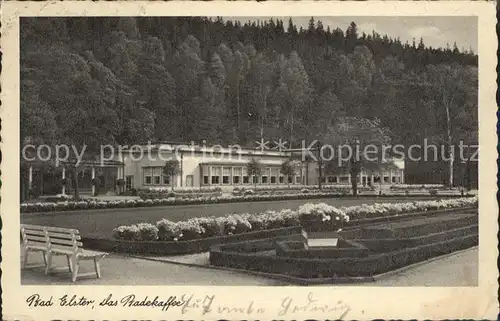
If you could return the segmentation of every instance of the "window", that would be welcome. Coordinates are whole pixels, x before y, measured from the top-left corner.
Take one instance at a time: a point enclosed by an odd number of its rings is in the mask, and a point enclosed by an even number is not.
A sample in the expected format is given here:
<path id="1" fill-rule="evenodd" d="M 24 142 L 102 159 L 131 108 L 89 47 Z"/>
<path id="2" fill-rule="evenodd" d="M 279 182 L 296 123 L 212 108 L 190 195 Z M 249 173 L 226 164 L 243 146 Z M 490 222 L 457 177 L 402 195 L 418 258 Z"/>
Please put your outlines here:
<path id="1" fill-rule="evenodd" d="M 284 176 L 279 176 L 279 182 L 280 184 L 284 184 Z"/>
<path id="2" fill-rule="evenodd" d="M 169 176 L 163 174 L 163 168 L 161 167 L 145 167 L 147 168 L 143 168 L 144 178 L 144 185 L 169 185 L 171 181 Z"/>
<path id="3" fill-rule="evenodd" d="M 247 176 L 243 176 L 243 184 L 249 184 L 249 177 Z"/>
<path id="4" fill-rule="evenodd" d="M 388 176 L 384 176 L 384 183 L 388 183 L 389 181 L 389 177 Z"/>
<path id="5" fill-rule="evenodd" d="M 242 174 L 242 168 L 240 167 L 235 167 L 233 171 L 233 184 L 240 184 L 240 178 Z"/>
<path id="6" fill-rule="evenodd" d="M 393 176 L 392 179 L 392 183 L 396 183 L 396 177 Z"/>
<path id="7" fill-rule="evenodd" d="M 208 185 L 209 183 L 209 176 L 207 175 L 206 174 L 203 178 L 203 183 L 204 185 Z"/>
<path id="8" fill-rule="evenodd" d="M 300 176 L 296 176 L 295 178 L 295 182 L 296 184 L 300 184 L 301 182 L 301 177 Z"/>
<path id="9" fill-rule="evenodd" d="M 293 177 L 292 176 L 288 176 L 288 183 L 293 183 Z"/>
<path id="10" fill-rule="evenodd" d="M 143 168 L 144 180 L 144 184 L 147 185 L 151 185 L 152 183 L 152 168 Z"/>
<path id="11" fill-rule="evenodd" d="M 269 176 L 268 178 L 269 172 L 269 168 L 265 168 L 265 170 L 264 168 L 261 174 L 261 183 L 264 184 L 268 184 L 269 182 Z"/>
<path id="12" fill-rule="evenodd" d="M 254 184 L 258 184 L 259 182 L 259 177 L 257 176 L 252 176 L 253 180 L 253 181 Z"/>
<path id="13" fill-rule="evenodd" d="M 230 182 L 231 168 L 229 167 L 225 167 L 223 168 L 223 172 L 222 183 L 225 184 L 229 184 Z"/>
<path id="14" fill-rule="evenodd" d="M 132 175 L 128 175 L 125 180 L 126 186 L 126 190 L 131 190 L 133 187 L 133 177 Z"/>
<path id="15" fill-rule="evenodd" d="M 325 177 L 321 177 L 321 182 L 324 183 L 326 182 L 326 178 Z"/>
<path id="16" fill-rule="evenodd" d="M 221 168 L 222 167 L 213 167 L 212 170 L 211 183 L 214 184 L 220 184 Z"/>
<path id="17" fill-rule="evenodd" d="M 335 176 L 328 176 L 328 183 L 337 183 L 337 177 Z"/>
<path id="18" fill-rule="evenodd" d="M 158 167 L 159 168 L 153 168 L 153 184 L 156 185 L 160 185 L 161 183 L 160 181 L 162 173 L 162 168 Z"/>

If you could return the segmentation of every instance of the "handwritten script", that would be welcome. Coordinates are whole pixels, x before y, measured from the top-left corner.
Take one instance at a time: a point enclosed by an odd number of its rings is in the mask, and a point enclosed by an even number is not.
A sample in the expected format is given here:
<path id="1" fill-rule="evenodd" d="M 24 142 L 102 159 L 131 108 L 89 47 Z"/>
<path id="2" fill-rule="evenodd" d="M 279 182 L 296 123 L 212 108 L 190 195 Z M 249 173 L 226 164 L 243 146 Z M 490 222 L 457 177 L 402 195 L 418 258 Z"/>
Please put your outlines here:
<path id="1" fill-rule="evenodd" d="M 206 315 L 210 314 L 221 315 L 262 315 L 275 315 L 279 317 L 292 317 L 299 314 L 305 315 L 320 314 L 341 320 L 349 313 L 350 307 L 345 303 L 339 300 L 320 300 L 315 298 L 312 291 L 306 296 L 276 298 L 276 303 L 270 302 L 264 306 L 252 300 L 245 302 L 227 304 L 217 299 L 215 295 L 196 296 L 195 294 L 185 294 L 178 296 L 139 296 L 132 294 L 117 296 L 111 293 L 104 297 L 96 299 L 74 294 L 66 294 L 60 297 L 48 296 L 43 296 L 39 294 L 32 294 L 26 300 L 27 306 L 43 308 L 55 306 L 94 309 L 95 307 L 108 308 L 155 308 L 165 312 L 172 308 L 178 308 L 182 314 L 197 314 Z"/>

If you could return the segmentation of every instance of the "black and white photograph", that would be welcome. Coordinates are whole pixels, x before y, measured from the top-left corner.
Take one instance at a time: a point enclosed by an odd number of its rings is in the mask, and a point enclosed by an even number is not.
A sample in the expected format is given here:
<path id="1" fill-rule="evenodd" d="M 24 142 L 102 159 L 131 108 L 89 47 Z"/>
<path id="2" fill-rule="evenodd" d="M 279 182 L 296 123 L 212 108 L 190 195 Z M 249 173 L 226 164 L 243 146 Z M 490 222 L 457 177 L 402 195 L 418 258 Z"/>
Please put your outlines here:
<path id="1" fill-rule="evenodd" d="M 265 313 L 255 300 L 241 306 L 225 305 L 210 295 L 182 292 L 146 295 L 133 293 L 135 287 L 206 286 L 231 286 L 237 292 L 262 286 L 282 293 L 272 317 L 296 318 L 298 313 L 322 313 L 341 319 L 356 317 L 348 312 L 363 309 L 339 298 L 318 304 L 315 289 L 404 289 L 426 289 L 481 288 L 481 264 L 492 253 L 479 253 L 483 224 L 496 226 L 497 209 L 483 208 L 483 193 L 495 196 L 480 184 L 480 156 L 493 158 L 494 146 L 486 146 L 479 125 L 484 117 L 494 117 L 494 102 L 480 97 L 480 20 L 477 15 L 380 15 L 372 15 L 284 14 L 279 11 L 252 16 L 250 10 L 220 14 L 160 16 L 160 12 L 113 15 L 20 15 L 18 19 L 18 106 L 3 106 L 17 109 L 17 167 L 1 169 L 18 175 L 17 189 L 2 178 L 3 190 L 10 189 L 9 200 L 17 203 L 19 236 L 15 274 L 27 294 L 22 299 L 26 309 L 49 306 L 97 309 L 144 309 L 164 311 L 218 310 L 242 318 L 244 310 Z M 287 290 L 304 291 L 302 302 L 287 296 Z M 479 206 L 492 214 L 480 223 Z M 90 297 L 93 286 L 100 286 L 97 298 Z M 84 285 L 88 296 L 78 293 Z"/>

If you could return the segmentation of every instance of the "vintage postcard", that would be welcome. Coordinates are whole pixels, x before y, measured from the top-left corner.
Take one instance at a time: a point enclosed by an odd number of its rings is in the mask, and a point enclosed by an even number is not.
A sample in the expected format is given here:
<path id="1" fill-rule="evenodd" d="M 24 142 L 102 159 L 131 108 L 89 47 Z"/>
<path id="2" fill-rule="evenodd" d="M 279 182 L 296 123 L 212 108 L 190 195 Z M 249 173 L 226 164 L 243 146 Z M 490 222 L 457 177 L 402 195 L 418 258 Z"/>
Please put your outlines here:
<path id="1" fill-rule="evenodd" d="M 4 320 L 70 320 L 279 319 L 494 319 L 498 314 L 496 163 L 496 48 L 494 3 L 458 1 L 434 2 L 62 2 L 2 2 L 1 146 L 4 156 L 1 164 L 2 278 Z"/>

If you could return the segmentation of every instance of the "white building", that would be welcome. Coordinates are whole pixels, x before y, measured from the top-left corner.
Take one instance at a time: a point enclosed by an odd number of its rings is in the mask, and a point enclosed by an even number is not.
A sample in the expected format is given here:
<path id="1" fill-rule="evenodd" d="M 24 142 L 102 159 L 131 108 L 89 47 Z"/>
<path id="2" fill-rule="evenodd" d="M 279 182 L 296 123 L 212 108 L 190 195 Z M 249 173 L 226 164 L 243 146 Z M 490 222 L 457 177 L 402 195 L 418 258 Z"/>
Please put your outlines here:
<path id="1" fill-rule="evenodd" d="M 250 149 L 214 147 L 209 147 L 197 145 L 187 145 L 167 143 L 156 144 L 123 150 L 119 159 L 123 164 L 122 170 L 118 174 L 119 179 L 124 177 L 126 189 L 138 188 L 165 187 L 171 186 L 172 182 L 175 187 L 197 188 L 208 187 L 231 187 L 251 185 L 264 185 L 275 186 L 292 184 L 297 185 L 317 185 L 319 174 L 317 163 L 296 161 L 296 169 L 294 177 L 284 177 L 280 171 L 281 164 L 292 157 L 291 152 L 285 151 L 254 150 Z M 394 162 L 398 168 L 388 172 L 376 173 L 368 173 L 363 171 L 358 179 L 360 184 L 366 185 L 373 184 L 395 184 L 404 182 L 404 162 Z M 326 174 L 323 178 L 323 184 L 350 184 L 350 176 L 346 174 L 332 175 Z M 167 160 L 178 160 L 180 169 L 179 174 L 174 177 L 163 175 L 162 169 Z M 257 161 L 262 165 L 261 176 L 249 176 L 247 172 L 247 164 L 253 159 Z"/>

